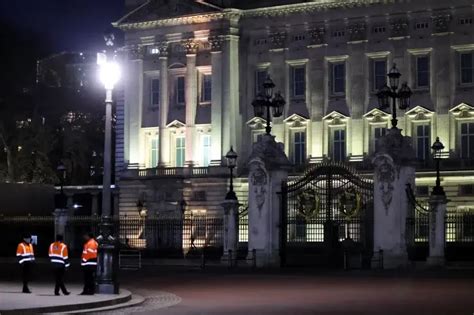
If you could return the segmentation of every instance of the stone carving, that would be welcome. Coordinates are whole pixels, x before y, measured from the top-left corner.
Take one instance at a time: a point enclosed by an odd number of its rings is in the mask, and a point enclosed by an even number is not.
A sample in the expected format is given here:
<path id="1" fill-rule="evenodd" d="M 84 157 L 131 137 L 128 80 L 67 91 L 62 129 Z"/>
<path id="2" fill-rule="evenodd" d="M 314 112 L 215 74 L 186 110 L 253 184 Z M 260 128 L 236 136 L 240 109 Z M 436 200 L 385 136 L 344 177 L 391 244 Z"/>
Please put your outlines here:
<path id="1" fill-rule="evenodd" d="M 408 23 L 407 19 L 403 18 L 398 18 L 400 19 L 394 19 L 390 21 L 391 33 L 391 37 L 401 37 L 408 36 Z"/>
<path id="2" fill-rule="evenodd" d="M 168 51 L 169 43 L 166 41 L 160 41 L 162 42 L 158 42 L 157 45 L 159 52 L 160 56 L 164 57 L 168 56 Z"/>
<path id="3" fill-rule="evenodd" d="M 221 36 L 215 35 L 217 36 L 210 36 L 208 39 L 210 46 L 212 52 L 222 51 L 223 37 Z"/>
<path id="4" fill-rule="evenodd" d="M 199 48 L 199 44 L 196 40 L 192 39 L 186 39 L 182 41 L 181 44 L 186 52 L 186 54 L 197 54 L 198 48 Z"/>
<path id="5" fill-rule="evenodd" d="M 284 47 L 286 43 L 287 36 L 286 32 L 274 32 L 269 35 L 271 45 L 273 49 L 284 48 Z"/>
<path id="6" fill-rule="evenodd" d="M 257 206 L 259 213 L 259 217 L 261 217 L 262 213 L 262 209 L 265 202 L 266 193 L 267 175 L 265 171 L 261 165 L 257 165 L 255 169 L 253 171 L 251 176 L 252 183 L 254 187 L 254 192 L 257 204 Z"/>
<path id="7" fill-rule="evenodd" d="M 393 192 L 394 188 L 393 183 L 397 175 L 397 171 L 392 158 L 388 154 L 377 155 L 373 162 L 375 166 L 375 173 L 379 182 L 379 187 L 378 187 L 382 194 L 382 201 L 384 205 L 385 209 L 386 215 L 388 215 L 388 211 L 393 197 Z"/>
<path id="8" fill-rule="evenodd" d="M 313 45 L 320 45 L 326 43 L 326 39 L 325 37 L 326 31 L 324 27 L 318 27 L 311 29 L 308 31 L 310 36 L 310 44 Z"/>
<path id="9" fill-rule="evenodd" d="M 128 52 L 129 59 L 132 60 L 143 59 L 144 57 L 145 50 L 143 46 L 134 46 L 130 48 Z"/>
<path id="10" fill-rule="evenodd" d="M 434 29 L 434 33 L 442 33 L 449 32 L 451 17 L 451 15 L 446 13 L 447 14 L 442 14 L 434 16 L 432 18 Z"/>
<path id="11" fill-rule="evenodd" d="M 348 30 L 350 38 L 350 41 L 356 41 L 365 40 L 366 38 L 366 31 L 367 27 L 365 23 L 355 23 L 348 26 Z"/>

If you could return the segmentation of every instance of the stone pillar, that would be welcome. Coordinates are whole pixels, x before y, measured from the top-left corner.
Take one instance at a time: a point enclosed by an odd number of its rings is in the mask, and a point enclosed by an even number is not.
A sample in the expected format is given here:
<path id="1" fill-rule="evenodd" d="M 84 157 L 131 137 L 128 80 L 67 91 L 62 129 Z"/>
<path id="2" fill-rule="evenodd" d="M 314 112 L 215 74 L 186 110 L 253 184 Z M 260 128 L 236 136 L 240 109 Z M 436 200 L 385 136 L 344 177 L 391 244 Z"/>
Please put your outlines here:
<path id="1" fill-rule="evenodd" d="M 445 262 L 445 219 L 446 211 L 447 199 L 445 195 L 437 195 L 431 194 L 429 201 L 431 210 L 429 220 L 429 256 L 427 259 L 427 265 L 432 266 L 443 266 Z"/>
<path id="2" fill-rule="evenodd" d="M 98 198 L 99 192 L 92 192 L 91 195 L 92 199 L 91 203 L 91 215 L 93 216 L 97 216 L 99 215 L 98 211 L 99 207 L 99 202 Z"/>
<path id="3" fill-rule="evenodd" d="M 212 81 L 212 96 L 211 119 L 211 124 L 212 128 L 211 133 L 212 148 L 211 155 L 211 165 L 221 165 L 222 157 L 226 154 L 222 149 L 222 84 L 223 86 L 222 77 L 222 43 L 223 39 L 222 36 L 214 36 L 209 38 L 211 49 Z"/>
<path id="4" fill-rule="evenodd" d="M 196 52 L 192 53 L 188 53 L 186 56 L 187 61 L 186 74 L 186 90 L 185 94 L 186 110 L 186 129 L 185 152 L 185 161 L 187 165 L 194 165 L 194 160 L 195 132 L 195 123 L 197 100 L 197 84 L 196 61 Z"/>
<path id="5" fill-rule="evenodd" d="M 405 189 L 408 183 L 414 188 L 415 172 L 414 162 L 415 154 L 411 144 L 411 138 L 402 136 L 400 129 L 393 128 L 388 131 L 387 135 L 379 139 L 373 159 L 374 168 L 374 251 L 383 250 L 383 254 L 384 268 L 399 268 L 407 265 L 408 259 L 406 244 L 406 221 L 410 206 Z"/>
<path id="6" fill-rule="evenodd" d="M 227 261 L 230 259 L 235 260 L 237 256 L 238 244 L 239 229 L 238 220 L 238 212 L 239 204 L 238 200 L 227 199 L 221 204 L 224 209 L 224 250 L 222 260 Z M 233 252 L 232 253 L 232 257 L 229 256 L 229 251 Z"/>
<path id="7" fill-rule="evenodd" d="M 287 180 L 289 161 L 283 150 L 283 144 L 275 141 L 274 136 L 269 135 L 265 135 L 258 142 L 254 144 L 248 163 L 249 173 L 249 193 L 248 197 L 249 213 L 249 239 L 248 243 L 249 255 L 255 250 L 256 254 L 256 263 L 257 267 L 261 267 L 280 266 L 280 214 L 281 210 L 279 196 L 282 181 Z"/>
<path id="8" fill-rule="evenodd" d="M 168 115 L 169 104 L 168 89 L 168 58 L 164 50 L 163 54 L 160 50 L 160 111 L 159 134 L 159 166 L 165 166 L 169 163 L 169 159 L 164 157 L 164 153 L 167 147 L 167 141 L 165 141 L 165 132 L 167 123 Z"/>

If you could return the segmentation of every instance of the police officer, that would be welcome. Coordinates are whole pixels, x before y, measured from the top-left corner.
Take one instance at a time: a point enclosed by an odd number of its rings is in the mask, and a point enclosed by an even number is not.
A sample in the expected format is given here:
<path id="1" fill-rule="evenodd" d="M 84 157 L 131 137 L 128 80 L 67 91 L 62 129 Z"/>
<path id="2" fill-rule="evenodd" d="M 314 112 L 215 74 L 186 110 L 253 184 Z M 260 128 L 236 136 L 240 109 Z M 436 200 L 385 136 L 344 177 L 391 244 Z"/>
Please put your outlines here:
<path id="1" fill-rule="evenodd" d="M 71 293 L 67 291 L 64 282 L 64 277 L 65 271 L 70 265 L 68 257 L 68 250 L 67 246 L 63 242 L 63 236 L 58 234 L 56 237 L 56 241 L 51 244 L 49 248 L 49 255 L 50 261 L 52 265 L 55 278 L 55 287 L 54 292 L 56 296 L 60 295 L 59 291 L 61 290 L 64 295 L 68 295 Z"/>
<path id="2" fill-rule="evenodd" d="M 28 282 L 30 281 L 31 267 L 34 261 L 35 261 L 33 245 L 31 243 L 31 235 L 25 234 L 23 237 L 23 241 L 18 244 L 16 254 L 19 263 L 21 267 L 22 279 L 23 284 L 23 288 L 22 292 L 25 293 L 31 293 L 31 292 L 28 286 Z"/>
<path id="3" fill-rule="evenodd" d="M 81 265 L 83 270 L 84 276 L 84 287 L 83 292 L 79 295 L 94 295 L 95 291 L 95 275 L 97 264 L 97 254 L 98 244 L 94 238 L 93 233 L 89 233 L 84 236 L 84 245 L 81 260 Z"/>

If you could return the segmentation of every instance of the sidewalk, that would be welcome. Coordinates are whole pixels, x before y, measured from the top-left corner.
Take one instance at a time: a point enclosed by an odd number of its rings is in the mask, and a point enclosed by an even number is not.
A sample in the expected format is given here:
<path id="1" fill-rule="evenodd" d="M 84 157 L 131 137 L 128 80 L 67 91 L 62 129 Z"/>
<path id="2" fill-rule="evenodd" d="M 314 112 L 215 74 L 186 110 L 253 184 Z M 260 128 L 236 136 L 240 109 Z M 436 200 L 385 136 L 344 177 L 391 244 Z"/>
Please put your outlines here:
<path id="1" fill-rule="evenodd" d="M 84 296 L 78 295 L 83 289 L 78 285 L 69 285 L 68 290 L 72 293 L 68 296 L 54 296 L 53 287 L 51 284 L 33 284 L 29 286 L 33 294 L 25 294 L 21 293 L 21 289 L 17 283 L 0 282 L 0 315 L 6 314 L 45 313 L 59 313 L 104 307 L 127 303 L 131 300 L 132 294 L 127 290 L 121 289 L 119 295 L 102 295 L 98 294 L 93 296 Z"/>

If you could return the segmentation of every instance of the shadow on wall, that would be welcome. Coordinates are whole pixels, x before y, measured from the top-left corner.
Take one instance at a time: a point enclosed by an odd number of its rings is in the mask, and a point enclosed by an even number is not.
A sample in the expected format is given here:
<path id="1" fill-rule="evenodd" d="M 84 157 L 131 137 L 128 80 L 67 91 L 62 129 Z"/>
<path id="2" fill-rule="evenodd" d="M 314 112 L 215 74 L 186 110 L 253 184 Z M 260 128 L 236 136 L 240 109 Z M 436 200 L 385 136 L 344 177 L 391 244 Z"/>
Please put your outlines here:
<path id="1" fill-rule="evenodd" d="M 55 193 L 54 186 L 50 185 L 36 184 L 32 184 L 0 183 L 0 215 L 9 216 L 22 216 L 30 214 L 34 216 L 51 215 L 54 210 L 54 195 Z"/>

